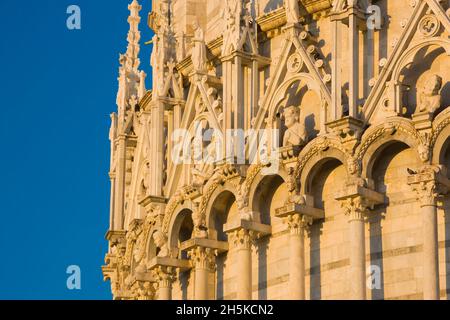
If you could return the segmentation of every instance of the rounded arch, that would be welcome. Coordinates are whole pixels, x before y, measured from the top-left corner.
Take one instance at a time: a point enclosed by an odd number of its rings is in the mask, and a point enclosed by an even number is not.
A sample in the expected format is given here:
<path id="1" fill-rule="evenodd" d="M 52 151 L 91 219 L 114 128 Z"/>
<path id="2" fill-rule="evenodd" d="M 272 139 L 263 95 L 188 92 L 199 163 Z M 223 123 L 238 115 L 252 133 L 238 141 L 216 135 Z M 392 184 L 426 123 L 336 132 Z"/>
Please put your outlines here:
<path id="1" fill-rule="evenodd" d="M 443 164 L 445 155 L 447 151 L 450 146 L 450 107 L 449 107 L 437 116 L 433 124 L 432 148 L 432 163 L 437 165 L 439 164 Z"/>
<path id="2" fill-rule="evenodd" d="M 399 142 L 408 145 L 411 149 L 416 150 L 418 159 L 421 159 L 420 150 L 422 150 L 423 141 L 419 134 L 410 120 L 402 118 L 397 118 L 387 122 L 371 126 L 364 134 L 362 138 L 361 143 L 357 151 L 357 160 L 360 161 L 361 169 L 361 177 L 372 179 L 371 173 L 375 162 L 384 149 L 393 144 Z"/>
<path id="3" fill-rule="evenodd" d="M 141 253 L 144 258 L 148 261 L 157 256 L 158 252 L 158 248 L 156 246 L 153 239 L 153 235 L 157 230 L 153 224 L 149 224 L 148 227 L 144 226 L 143 238 L 144 244 L 143 248 L 144 248 L 143 252 Z"/>
<path id="4" fill-rule="evenodd" d="M 224 241 L 226 237 L 223 233 L 223 225 L 227 222 L 229 217 L 228 214 L 232 205 L 236 203 L 236 199 L 238 198 L 238 194 L 236 189 L 230 182 L 226 182 L 222 185 L 216 186 L 209 199 L 205 208 L 205 213 L 206 215 L 205 220 L 208 231 L 209 238 Z"/>
<path id="5" fill-rule="evenodd" d="M 174 211 L 175 214 L 172 215 L 168 228 L 168 247 L 172 249 L 178 248 L 179 243 L 190 239 L 192 234 L 193 229 L 192 214 L 194 211 L 194 206 L 192 201 L 186 201 L 177 206 Z M 190 234 L 188 238 L 180 239 L 180 233 L 183 229 L 188 229 L 191 228 Z M 185 230 L 187 235 L 190 231 Z"/>
<path id="6" fill-rule="evenodd" d="M 350 155 L 347 154 L 343 145 L 334 138 L 328 137 L 320 137 L 316 139 L 304 149 L 302 151 L 299 156 L 299 162 L 297 163 L 295 176 L 300 185 L 300 193 L 304 195 L 309 193 L 311 189 L 311 183 L 317 170 L 319 170 L 321 166 L 330 160 L 335 159 L 345 165 L 349 163 Z"/>
<path id="7" fill-rule="evenodd" d="M 305 167 L 304 173 L 301 177 L 301 194 L 311 194 L 314 179 L 317 175 L 327 163 L 332 162 L 337 162 L 343 165 L 345 165 L 346 162 L 344 153 L 339 150 L 335 149 L 330 149 L 321 154 L 319 154 L 312 159 Z"/>
<path id="8" fill-rule="evenodd" d="M 255 179 L 249 194 L 249 205 L 253 213 L 257 213 L 253 215 L 253 217 L 257 223 L 258 222 L 268 225 L 272 225 L 271 221 L 270 212 L 270 203 L 272 202 L 276 192 L 278 188 L 286 182 L 285 178 L 284 178 L 279 174 L 274 175 L 258 175 Z"/>

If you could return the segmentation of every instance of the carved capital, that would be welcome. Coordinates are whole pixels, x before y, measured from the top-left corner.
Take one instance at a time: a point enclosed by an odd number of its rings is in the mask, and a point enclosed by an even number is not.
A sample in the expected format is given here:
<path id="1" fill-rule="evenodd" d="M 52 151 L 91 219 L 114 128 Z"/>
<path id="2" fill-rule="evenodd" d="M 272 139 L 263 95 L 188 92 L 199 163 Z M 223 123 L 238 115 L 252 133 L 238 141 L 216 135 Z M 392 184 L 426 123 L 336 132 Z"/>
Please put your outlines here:
<path id="1" fill-rule="evenodd" d="M 363 197 L 359 196 L 354 196 L 356 197 L 349 197 L 345 199 L 340 200 L 341 204 L 341 207 L 345 209 L 345 213 L 349 218 L 349 222 L 354 221 L 362 221 L 364 220 L 364 216 L 369 206 L 369 204 L 365 201 Z"/>
<path id="2" fill-rule="evenodd" d="M 300 235 L 302 230 L 303 228 L 303 230 L 313 224 L 313 218 L 310 216 L 299 214 L 292 214 L 294 215 L 289 215 L 285 218 L 285 222 L 288 224 L 291 235 Z"/>
<path id="3" fill-rule="evenodd" d="M 165 266 L 159 265 L 161 266 L 157 266 L 152 269 L 152 273 L 155 280 L 158 288 L 170 288 L 176 276 L 175 274 L 175 270 L 176 269 L 171 266 Z"/>
<path id="4" fill-rule="evenodd" d="M 241 228 L 233 231 L 229 233 L 229 235 L 231 239 L 231 241 L 236 248 L 241 249 L 250 250 L 251 248 L 252 242 L 256 237 L 255 232 L 250 230 L 247 230 L 243 228 Z"/>
<path id="5" fill-rule="evenodd" d="M 409 169 L 409 173 L 411 174 L 408 178 L 408 183 L 416 194 L 417 199 L 422 207 L 425 206 L 436 206 L 438 198 L 441 194 L 447 193 L 450 185 L 450 181 L 446 176 L 442 174 L 442 168 L 438 166 L 427 165 L 422 167 L 417 171 Z"/>
<path id="6" fill-rule="evenodd" d="M 155 289 L 153 284 L 149 281 L 135 281 L 131 287 L 130 292 L 131 290 L 131 295 L 137 300 L 153 300 L 155 295 Z"/>
<path id="7" fill-rule="evenodd" d="M 188 257 L 190 258 L 193 265 L 195 269 L 201 269 L 214 270 L 215 266 L 215 259 L 216 253 L 217 251 L 211 248 L 196 246 L 188 251 Z"/>

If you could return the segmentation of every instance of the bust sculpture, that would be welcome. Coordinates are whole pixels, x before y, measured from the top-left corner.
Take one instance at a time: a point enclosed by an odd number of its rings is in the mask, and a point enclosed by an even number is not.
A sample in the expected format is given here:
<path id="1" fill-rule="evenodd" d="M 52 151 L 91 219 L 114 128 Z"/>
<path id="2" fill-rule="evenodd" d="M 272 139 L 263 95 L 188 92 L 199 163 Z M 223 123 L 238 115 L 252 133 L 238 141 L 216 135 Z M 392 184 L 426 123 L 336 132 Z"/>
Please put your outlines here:
<path id="1" fill-rule="evenodd" d="M 163 233 L 160 231 L 156 231 L 153 235 L 153 239 L 156 247 L 159 248 L 159 252 L 157 256 L 160 257 L 167 257 L 169 256 L 169 252 L 167 244 L 167 240 Z"/>
<path id="2" fill-rule="evenodd" d="M 296 146 L 303 145 L 306 141 L 307 137 L 306 130 L 304 125 L 300 123 L 300 107 L 290 106 L 284 109 L 284 113 L 285 125 L 287 129 L 284 135 L 283 142 L 283 147 L 290 146 Z"/>
<path id="3" fill-rule="evenodd" d="M 433 74 L 427 78 L 423 87 L 418 93 L 418 99 L 417 112 L 426 112 L 433 113 L 440 108 L 441 102 L 441 98 L 440 91 L 442 87 L 442 79 L 439 75 Z"/>

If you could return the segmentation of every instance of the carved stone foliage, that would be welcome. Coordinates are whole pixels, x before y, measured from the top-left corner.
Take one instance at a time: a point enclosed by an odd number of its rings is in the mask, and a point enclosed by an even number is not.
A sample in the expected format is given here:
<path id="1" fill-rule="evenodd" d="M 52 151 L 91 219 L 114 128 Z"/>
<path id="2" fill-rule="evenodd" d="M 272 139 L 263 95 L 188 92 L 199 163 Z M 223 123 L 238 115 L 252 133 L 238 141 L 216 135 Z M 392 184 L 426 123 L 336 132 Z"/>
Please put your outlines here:
<path id="1" fill-rule="evenodd" d="M 253 231 L 240 228 L 229 233 L 232 242 L 237 249 L 242 249 L 249 250 L 251 249 L 252 241 L 255 239 L 256 235 Z"/>
<path id="2" fill-rule="evenodd" d="M 216 253 L 214 249 L 197 246 L 188 251 L 188 256 L 191 260 L 194 267 L 194 268 L 210 270 L 214 270 L 215 268 L 215 259 Z"/>
<path id="3" fill-rule="evenodd" d="M 360 220 L 364 220 L 364 216 L 368 207 L 368 205 L 364 198 L 360 196 L 355 196 L 357 197 L 349 197 L 345 200 L 341 200 L 341 207 L 344 208 L 345 212 L 349 219 L 349 221 Z"/>
<path id="4" fill-rule="evenodd" d="M 443 1 L 410 1 L 412 17 L 394 17 L 382 28 L 394 28 L 380 32 L 374 37 L 359 20 L 365 14 L 361 10 L 369 1 L 283 0 L 284 7 L 260 10 L 260 1 L 227 0 L 215 10 L 215 21 L 206 21 L 201 17 L 201 24 L 176 17 L 171 6 L 204 2 L 163 0 L 150 16 L 149 23 L 155 30 L 151 63 L 154 74 L 152 91 L 145 90 L 145 73 L 139 69 L 137 15 L 130 15 L 129 51 L 120 57 L 119 84 L 117 96 L 119 115 L 112 115 L 111 140 L 111 159 L 112 203 L 123 195 L 123 203 L 114 202 L 111 221 L 126 221 L 118 226 L 111 226 L 110 245 L 103 269 L 105 279 L 109 279 L 115 299 L 156 299 L 158 290 L 171 288 L 178 272 L 185 272 L 193 267 L 215 271 L 217 250 L 199 246 L 220 241 L 219 252 L 251 250 L 253 241 L 264 234 L 247 228 L 273 227 L 274 233 L 278 232 L 277 219 L 283 218 L 293 236 L 303 235 L 315 219 L 322 220 L 331 206 L 323 210 L 316 207 L 320 201 L 337 200 L 354 226 L 361 225 L 367 211 L 377 204 L 392 205 L 383 201 L 381 179 L 370 176 L 385 169 L 381 150 L 398 142 L 406 144 L 417 153 L 420 168 L 409 169 L 408 182 L 419 206 L 437 206 L 440 195 L 446 192 L 447 174 L 438 164 L 447 161 L 450 109 L 442 110 L 448 99 L 448 72 L 438 66 L 449 57 L 448 22 L 436 9 Z M 195 123 L 199 123 L 200 131 L 212 130 L 224 136 L 227 129 L 247 130 L 280 129 L 279 148 L 271 153 L 270 163 L 230 164 L 216 157 L 215 138 L 207 142 L 189 136 L 191 163 L 169 165 L 170 134 L 177 129 L 195 131 Z M 346 191 L 334 198 L 328 185 L 323 186 L 322 200 L 318 188 L 309 186 L 322 178 L 325 184 L 336 180 Z M 343 116 L 354 87 L 358 88 L 353 116 Z M 351 45 L 351 39 L 336 43 L 335 34 L 342 37 L 364 38 L 364 45 Z M 278 203 L 285 204 L 275 220 L 265 218 Z M 416 62 L 424 51 L 432 57 L 427 63 Z M 365 60 L 353 65 L 346 59 L 346 54 Z M 279 176 L 266 179 L 264 170 L 275 167 L 279 170 L 268 174 Z M 329 159 L 343 164 L 336 170 L 328 166 Z M 258 196 L 272 198 L 254 207 Z M 387 51 L 364 57 L 366 48 L 375 51 Z M 205 10 L 209 18 L 212 1 L 208 1 Z M 125 137 L 124 148 L 119 150 L 120 137 Z M 386 182 L 387 193 L 396 188 Z M 342 71 L 341 78 L 334 78 L 336 70 Z M 180 222 L 186 213 L 192 220 Z M 179 241 L 184 243 L 179 250 L 174 250 Z M 213 215 L 226 211 L 219 220 Z M 228 234 L 228 244 L 223 240 L 224 232 Z M 178 298 L 179 290 L 173 290 L 174 298 Z M 124 157 L 123 171 L 118 167 Z M 161 172 L 169 178 L 157 178 Z M 261 214 L 261 222 L 252 215 Z M 385 48 L 390 43 L 396 44 L 394 48 Z M 276 222 L 271 226 L 266 226 L 267 221 Z M 195 243 L 186 250 L 183 245 Z"/>
<path id="5" fill-rule="evenodd" d="M 442 194 L 448 192 L 447 188 L 444 184 L 440 183 L 440 180 L 447 180 L 446 176 L 442 176 L 442 169 L 440 166 L 432 165 L 427 165 L 420 168 L 415 172 L 410 168 L 411 174 L 408 178 L 408 182 L 411 186 L 413 191 L 416 193 L 417 199 L 421 206 L 436 206 L 438 197 Z"/>
<path id="6" fill-rule="evenodd" d="M 289 215 L 285 220 L 289 227 L 290 233 L 293 235 L 301 235 L 303 230 L 309 226 L 311 226 L 313 222 L 313 218 L 305 215 L 297 214 L 293 214 L 295 215 Z"/>
<path id="7" fill-rule="evenodd" d="M 324 137 L 319 137 L 310 142 L 310 144 L 306 146 L 300 154 L 298 158 L 297 164 L 295 168 L 294 177 L 299 182 L 300 177 L 304 168 L 311 159 L 321 153 L 333 148 L 348 156 L 352 153 L 344 147 L 335 136 L 322 136 Z"/>
<path id="8" fill-rule="evenodd" d="M 135 281 L 131 287 L 130 290 L 131 296 L 136 300 L 143 300 L 141 301 L 149 300 L 153 300 L 155 295 L 155 288 L 154 283 L 153 283 L 149 281 Z"/>
<path id="9" fill-rule="evenodd" d="M 176 276 L 176 269 L 170 266 L 157 266 L 151 270 L 152 273 L 157 285 L 157 288 L 170 288 Z"/>

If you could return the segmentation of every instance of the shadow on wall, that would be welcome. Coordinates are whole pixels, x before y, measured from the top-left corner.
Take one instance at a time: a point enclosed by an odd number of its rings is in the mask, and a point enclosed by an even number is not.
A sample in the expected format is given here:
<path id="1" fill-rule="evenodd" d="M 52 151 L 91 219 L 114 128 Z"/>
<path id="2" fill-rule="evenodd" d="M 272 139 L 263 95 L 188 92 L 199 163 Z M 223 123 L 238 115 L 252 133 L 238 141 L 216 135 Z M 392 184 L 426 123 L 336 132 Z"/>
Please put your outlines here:
<path id="1" fill-rule="evenodd" d="M 310 227 L 310 291 L 310 300 L 320 300 L 322 295 L 321 288 L 321 269 L 320 271 L 321 261 L 320 252 L 321 240 L 320 240 L 322 232 L 323 224 L 323 220 L 316 222 Z"/>
<path id="2" fill-rule="evenodd" d="M 445 280 L 446 288 L 446 296 L 447 300 L 450 300 L 450 194 L 447 194 L 443 199 L 443 206 L 445 226 L 445 239 L 444 243 L 445 247 L 445 270 L 446 282 Z M 443 163 L 448 170 L 447 175 L 450 180 L 450 140 L 447 144 L 447 149 L 445 154 Z"/>

